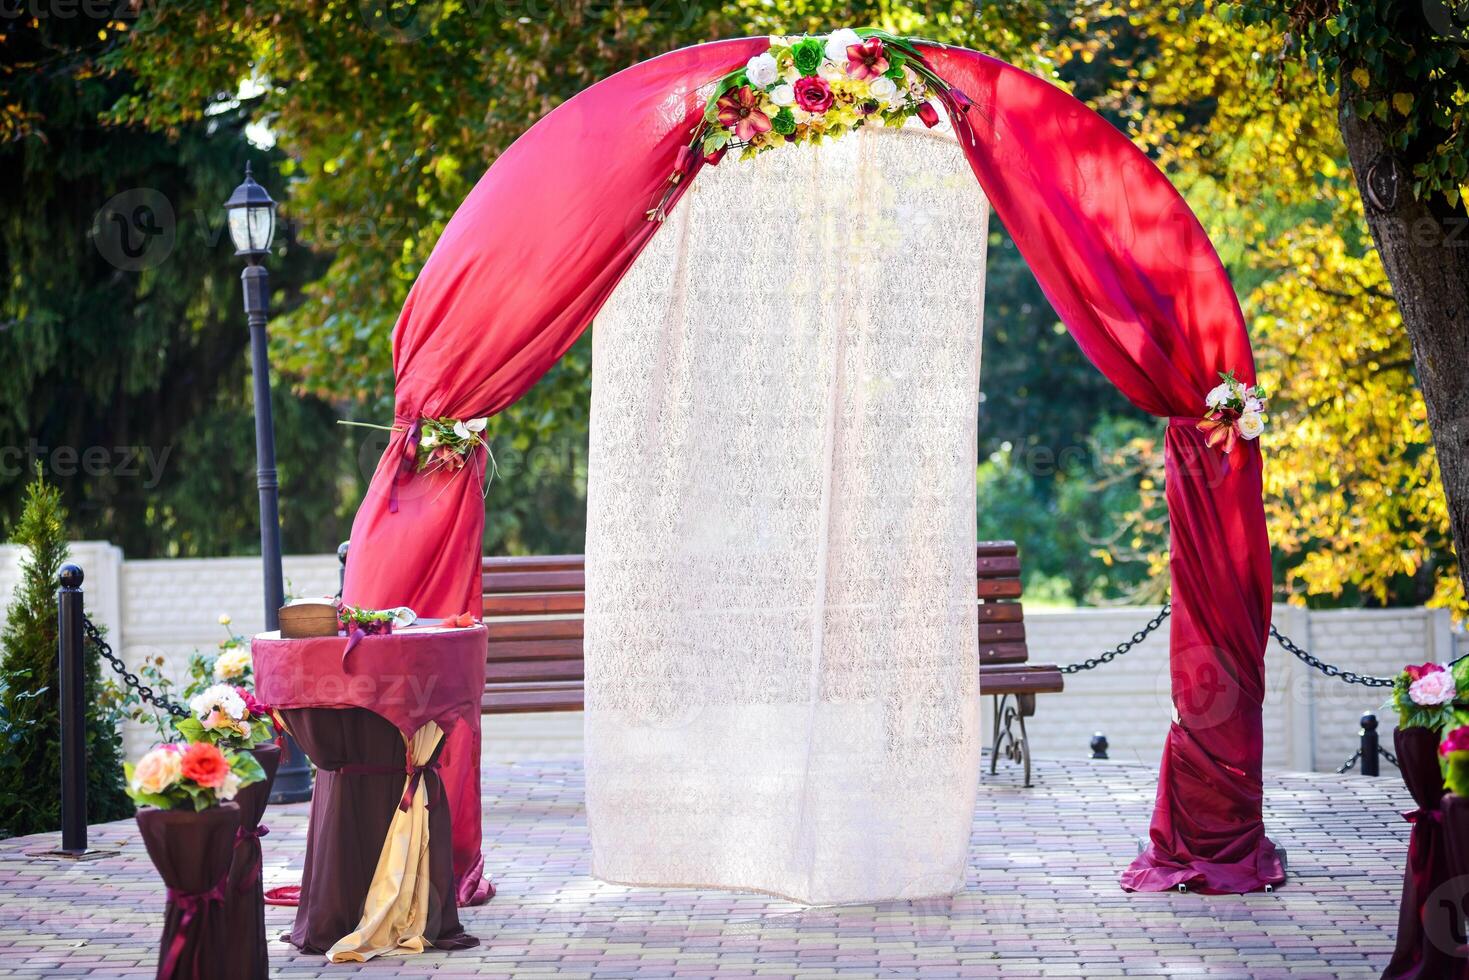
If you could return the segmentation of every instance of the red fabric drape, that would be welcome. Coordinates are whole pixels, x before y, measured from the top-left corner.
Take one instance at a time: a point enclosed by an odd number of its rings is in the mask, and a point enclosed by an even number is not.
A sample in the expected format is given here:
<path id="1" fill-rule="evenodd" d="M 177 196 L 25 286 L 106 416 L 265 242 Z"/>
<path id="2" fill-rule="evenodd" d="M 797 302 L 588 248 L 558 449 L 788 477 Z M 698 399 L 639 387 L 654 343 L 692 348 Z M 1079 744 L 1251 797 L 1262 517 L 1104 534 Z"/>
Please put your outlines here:
<path id="1" fill-rule="evenodd" d="M 714 42 L 669 53 L 607 78 L 546 115 L 498 159 L 451 220 L 412 290 L 394 333 L 397 421 L 405 427 L 421 416 L 472 417 L 496 413 L 520 397 L 577 339 L 659 225 L 646 221 L 703 106 L 701 88 L 766 48 L 767 38 Z M 1237 303 L 1219 261 L 1194 217 L 1163 175 L 1122 135 L 1063 91 L 996 60 L 965 49 L 928 47 L 936 72 L 975 101 L 955 122 L 971 166 L 1056 310 L 1092 361 L 1138 406 L 1159 416 L 1198 416 L 1220 369 L 1253 381 L 1253 362 Z M 1175 723 L 1165 753 L 1150 848 L 1123 877 L 1127 888 L 1160 889 L 1182 880 L 1220 891 L 1249 891 L 1281 876 L 1260 818 L 1260 709 L 1271 584 L 1256 445 L 1241 448 L 1234 469 L 1224 468 L 1191 427 L 1168 427 L 1168 495 L 1173 523 Z M 344 596 L 351 603 L 375 606 L 407 604 L 427 617 L 480 608 L 479 561 L 484 515 L 477 469 L 427 478 L 398 476 L 407 437 L 395 434 L 354 523 Z M 462 725 L 445 750 L 445 781 L 455 819 L 455 858 L 463 902 L 473 901 L 481 868 L 478 783 L 479 731 Z"/>

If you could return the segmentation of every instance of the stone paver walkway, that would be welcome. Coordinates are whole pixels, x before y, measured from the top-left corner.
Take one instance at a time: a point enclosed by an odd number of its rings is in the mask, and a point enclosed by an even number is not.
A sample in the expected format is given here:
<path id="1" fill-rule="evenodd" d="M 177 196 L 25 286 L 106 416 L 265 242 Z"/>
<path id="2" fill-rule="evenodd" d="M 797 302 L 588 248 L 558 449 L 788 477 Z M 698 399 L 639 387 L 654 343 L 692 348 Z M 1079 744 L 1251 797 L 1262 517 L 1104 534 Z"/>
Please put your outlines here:
<path id="1" fill-rule="evenodd" d="M 1021 789 L 1014 772 L 984 781 L 975 818 L 968 888 L 950 900 L 811 910 L 755 894 L 615 887 L 589 878 L 581 759 L 559 758 L 486 765 L 486 854 L 500 893 L 488 906 L 463 911 L 465 927 L 484 941 L 481 949 L 335 966 L 272 941 L 273 977 L 556 977 L 923 976 L 1149 976 L 1308 977 L 1376 976 L 1391 950 L 1407 826 L 1398 813 L 1409 804 L 1394 771 L 1380 779 L 1311 775 L 1267 776 L 1267 819 L 1273 838 L 1288 850 L 1292 880 L 1278 893 L 1246 896 L 1125 895 L 1115 883 L 1149 817 L 1156 771 L 1144 766 L 1041 760 L 1034 789 Z M 152 977 L 164 896 L 130 821 L 93 828 L 93 842 L 116 852 L 101 860 L 73 865 L 24 856 L 51 841 L 43 836 L 0 842 L 0 976 Z M 294 881 L 304 845 L 306 804 L 268 811 L 266 886 Z M 294 909 L 267 908 L 271 936 L 286 928 Z"/>

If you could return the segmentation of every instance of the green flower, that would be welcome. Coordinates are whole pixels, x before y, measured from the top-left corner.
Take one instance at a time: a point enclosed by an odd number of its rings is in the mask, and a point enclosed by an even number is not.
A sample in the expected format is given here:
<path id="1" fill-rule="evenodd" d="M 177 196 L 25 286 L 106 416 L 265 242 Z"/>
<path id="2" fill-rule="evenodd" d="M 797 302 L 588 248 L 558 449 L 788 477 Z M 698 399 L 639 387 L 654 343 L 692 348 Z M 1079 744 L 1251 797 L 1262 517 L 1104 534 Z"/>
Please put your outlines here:
<path id="1" fill-rule="evenodd" d="M 772 127 L 775 132 L 784 135 L 790 135 L 795 132 L 796 124 L 792 111 L 789 107 L 782 107 L 772 119 Z"/>
<path id="2" fill-rule="evenodd" d="M 798 71 L 804 76 L 812 76 L 816 75 L 825 56 L 823 43 L 818 38 L 806 37 L 791 47 L 791 51 L 794 63 Z"/>

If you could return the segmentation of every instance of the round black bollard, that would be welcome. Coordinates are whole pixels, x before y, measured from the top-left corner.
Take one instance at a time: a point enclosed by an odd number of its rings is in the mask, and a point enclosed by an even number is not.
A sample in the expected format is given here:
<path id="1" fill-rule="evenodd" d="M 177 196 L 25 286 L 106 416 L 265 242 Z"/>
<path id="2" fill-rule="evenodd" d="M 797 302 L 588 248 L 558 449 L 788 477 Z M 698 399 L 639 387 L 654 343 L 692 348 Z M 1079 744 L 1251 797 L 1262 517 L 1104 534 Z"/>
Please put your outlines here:
<path id="1" fill-rule="evenodd" d="M 1090 738 L 1091 759 L 1109 759 L 1108 752 L 1109 743 L 1103 732 L 1097 732 Z"/>
<path id="2" fill-rule="evenodd" d="M 349 545 L 350 541 L 343 541 L 339 546 L 337 553 L 340 565 L 339 576 L 339 587 L 336 598 L 340 600 L 343 594 L 345 582 L 345 572 L 348 559 Z"/>
<path id="3" fill-rule="evenodd" d="M 85 724 L 86 714 L 82 583 L 84 576 L 82 569 L 73 563 L 61 567 L 59 575 L 58 604 L 58 650 L 59 664 L 61 841 L 60 854 L 79 856 L 88 852 L 87 804 L 86 799 L 87 765 Z"/>
<path id="4" fill-rule="evenodd" d="M 1379 766 L 1380 751 L 1379 746 L 1378 721 L 1374 713 L 1364 713 L 1360 719 L 1360 758 L 1362 775 L 1376 777 L 1380 775 Z"/>

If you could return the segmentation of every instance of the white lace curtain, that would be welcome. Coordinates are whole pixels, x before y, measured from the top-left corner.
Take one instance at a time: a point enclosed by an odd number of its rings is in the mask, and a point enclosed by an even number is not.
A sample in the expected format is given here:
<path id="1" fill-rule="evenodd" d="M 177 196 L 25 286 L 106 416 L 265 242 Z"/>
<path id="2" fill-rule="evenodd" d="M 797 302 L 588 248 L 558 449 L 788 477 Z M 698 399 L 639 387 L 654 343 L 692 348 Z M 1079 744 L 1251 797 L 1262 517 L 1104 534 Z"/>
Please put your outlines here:
<path id="1" fill-rule="evenodd" d="M 987 204 L 952 139 L 925 131 L 875 130 L 817 147 L 790 147 L 705 170 L 599 316 L 595 327 L 586 560 L 586 773 L 594 875 L 615 882 L 752 889 L 817 904 L 916 898 L 962 889 L 980 758 L 974 582 L 976 423 Z"/>

